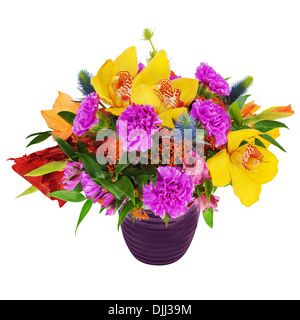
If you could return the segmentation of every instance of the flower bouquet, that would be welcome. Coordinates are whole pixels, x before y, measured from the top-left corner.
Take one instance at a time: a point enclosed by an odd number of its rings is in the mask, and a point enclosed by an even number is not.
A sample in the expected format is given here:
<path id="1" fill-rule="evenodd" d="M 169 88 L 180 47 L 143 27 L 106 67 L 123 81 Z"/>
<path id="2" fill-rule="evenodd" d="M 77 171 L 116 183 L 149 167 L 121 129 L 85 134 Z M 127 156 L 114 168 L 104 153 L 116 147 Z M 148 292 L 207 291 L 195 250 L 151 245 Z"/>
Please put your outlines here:
<path id="1" fill-rule="evenodd" d="M 67 201 L 83 203 L 75 231 L 93 206 L 98 204 L 100 212 L 106 209 L 106 215 L 118 215 L 118 228 L 122 229 L 125 241 L 133 255 L 142 262 L 161 265 L 171 263 L 182 257 L 192 241 L 200 213 L 209 226 L 213 227 L 213 218 L 220 199 L 216 194 L 216 188 L 230 186 L 243 205 L 250 206 L 259 200 L 262 185 L 269 182 L 276 176 L 278 169 L 278 159 L 268 148 L 272 144 L 285 151 L 276 140 L 280 128 L 287 128 L 285 124 L 275 120 L 293 115 L 291 106 L 270 108 L 258 113 L 260 107 L 253 102 L 248 102 L 249 95 L 244 95 L 254 79 L 250 76 L 230 86 L 226 80 L 205 62 L 196 67 L 195 79 L 181 77 L 171 70 L 166 51 L 156 50 L 152 42 L 153 32 L 145 28 L 144 39 L 149 41 L 152 48 L 146 66 L 138 61 L 135 47 L 129 47 L 114 60 L 107 60 L 95 76 L 84 70 L 79 71 L 78 78 L 82 99 L 75 100 L 61 91 L 51 110 L 42 111 L 42 115 L 51 130 L 30 135 L 32 139 L 28 146 L 39 143 L 51 137 L 57 142 L 57 146 L 22 157 L 14 159 L 13 169 L 32 185 L 21 196 L 29 194 L 39 190 L 52 200 L 57 200 L 61 208 Z"/>

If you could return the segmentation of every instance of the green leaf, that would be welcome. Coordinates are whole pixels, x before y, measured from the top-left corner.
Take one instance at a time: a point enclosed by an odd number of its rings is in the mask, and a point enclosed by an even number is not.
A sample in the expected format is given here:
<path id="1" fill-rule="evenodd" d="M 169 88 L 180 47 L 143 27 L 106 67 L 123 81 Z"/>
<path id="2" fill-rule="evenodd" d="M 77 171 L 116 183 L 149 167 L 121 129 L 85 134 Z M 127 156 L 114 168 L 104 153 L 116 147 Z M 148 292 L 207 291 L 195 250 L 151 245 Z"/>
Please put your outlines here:
<path id="1" fill-rule="evenodd" d="M 59 146 L 64 153 L 71 159 L 75 161 L 77 160 L 77 158 L 76 154 L 74 150 L 69 143 L 68 143 L 62 139 L 54 135 L 54 137 Z"/>
<path id="2" fill-rule="evenodd" d="M 196 192 L 197 192 L 198 198 L 200 198 L 202 194 L 206 193 L 205 192 L 205 189 L 203 185 L 201 184 L 197 184 L 195 188 Z"/>
<path id="3" fill-rule="evenodd" d="M 23 192 L 23 193 L 16 197 L 16 198 L 20 198 L 20 197 L 28 195 L 33 193 L 39 190 L 35 187 L 34 186 L 30 186 L 30 187 Z"/>
<path id="4" fill-rule="evenodd" d="M 164 223 L 165 221 L 166 229 L 168 227 L 169 221 L 169 217 L 170 219 L 169 213 L 166 213 L 165 218 L 163 218 Z"/>
<path id="5" fill-rule="evenodd" d="M 285 152 L 287 151 L 273 138 L 267 134 L 261 134 L 260 136 L 264 139 L 266 140 L 280 149 Z"/>
<path id="6" fill-rule="evenodd" d="M 77 115 L 73 113 L 68 111 L 62 111 L 58 113 L 59 116 L 69 124 L 73 126 L 73 123 L 76 116 Z"/>
<path id="7" fill-rule="evenodd" d="M 244 105 L 246 101 L 250 95 L 247 95 L 243 96 L 236 100 L 236 104 L 237 103 L 240 110 L 241 110 Z"/>
<path id="8" fill-rule="evenodd" d="M 93 204 L 93 198 L 88 198 L 90 199 L 87 199 L 83 206 L 81 211 L 80 214 L 75 231 L 75 236 L 78 228 L 78 227 L 85 217 L 90 210 Z"/>
<path id="9" fill-rule="evenodd" d="M 118 200 L 120 199 L 116 199 L 115 202 L 115 207 L 114 214 L 119 210 L 122 205 L 124 201 L 124 199 Z"/>
<path id="10" fill-rule="evenodd" d="M 124 176 L 122 176 L 122 178 L 117 181 L 115 183 L 118 188 L 126 195 L 131 199 L 134 204 L 135 204 L 135 196 L 134 187 L 131 181 L 128 177 Z"/>
<path id="11" fill-rule="evenodd" d="M 133 179 L 141 186 L 145 186 L 143 185 L 148 184 L 148 181 L 154 176 L 152 175 L 144 175 L 142 174 L 137 176 Z"/>
<path id="12" fill-rule="evenodd" d="M 244 145 L 248 145 L 249 143 L 249 141 L 245 140 L 243 140 L 240 144 L 239 148 L 240 147 Z"/>
<path id="13" fill-rule="evenodd" d="M 51 132 L 42 132 L 44 133 L 35 134 L 33 134 L 37 136 L 25 147 L 28 147 L 32 145 L 37 144 L 44 141 L 50 137 L 51 136 Z M 26 139 L 30 137 L 30 136 L 34 136 L 32 135 L 31 135 L 26 138 Z"/>
<path id="14" fill-rule="evenodd" d="M 211 179 L 204 179 L 205 194 L 208 201 L 210 204 L 211 193 L 212 195 L 213 189 L 213 184 Z"/>
<path id="15" fill-rule="evenodd" d="M 283 128 L 290 129 L 283 123 L 278 121 L 266 120 L 265 120 L 257 122 L 254 126 L 254 129 L 258 130 L 265 133 L 275 128 Z"/>
<path id="16" fill-rule="evenodd" d="M 233 120 L 239 126 L 237 127 L 242 127 L 243 123 L 243 119 L 241 114 L 241 110 L 247 99 L 250 95 L 246 95 L 242 97 L 241 97 L 231 104 L 229 108 L 229 113 L 231 120 Z"/>
<path id="17" fill-rule="evenodd" d="M 145 165 L 146 164 L 141 164 L 141 168 L 145 174 L 150 175 L 158 176 L 157 175 L 157 169 L 155 164 L 151 164 Z"/>
<path id="18" fill-rule="evenodd" d="M 51 193 L 46 196 L 50 197 L 49 196 L 62 200 L 72 202 L 81 202 L 85 200 L 86 200 L 85 196 L 81 194 L 81 193 L 77 191 L 60 190 Z"/>
<path id="19" fill-rule="evenodd" d="M 67 162 L 67 160 L 63 160 L 61 161 L 56 161 L 50 162 L 24 175 L 26 177 L 35 177 L 45 175 L 54 172 L 58 171 L 62 171 L 65 167 Z"/>
<path id="20" fill-rule="evenodd" d="M 100 178 L 92 178 L 93 181 L 97 184 L 101 186 L 114 196 L 115 198 L 119 200 L 124 199 L 124 193 L 117 187 L 116 183 Z"/>
<path id="21" fill-rule="evenodd" d="M 83 206 L 81 211 L 80 214 L 75 231 L 75 235 L 76 235 L 78 227 L 85 217 L 90 210 L 93 204 L 93 198 L 88 198 L 90 199 L 87 199 Z"/>
<path id="22" fill-rule="evenodd" d="M 130 165 L 130 162 L 124 163 L 126 164 L 122 164 L 119 162 L 125 162 L 122 160 L 126 160 L 127 158 L 127 154 L 128 153 L 124 152 L 119 160 L 119 161 L 116 168 L 115 175 L 115 179 L 118 179 L 118 177 L 121 171 L 122 171 Z"/>
<path id="23" fill-rule="evenodd" d="M 146 164 L 141 164 L 141 169 L 143 170 L 144 174 L 149 175 L 153 175 L 153 177 L 149 179 L 153 182 L 154 187 L 156 187 L 157 173 L 157 169 L 155 164 L 151 164 L 145 165 Z"/>
<path id="24" fill-rule="evenodd" d="M 266 147 L 262 141 L 256 138 L 255 137 L 255 141 L 254 144 L 261 147 L 266 149 Z"/>
<path id="25" fill-rule="evenodd" d="M 73 191 L 82 192 L 83 190 L 82 184 L 80 181 L 73 190 Z"/>
<path id="26" fill-rule="evenodd" d="M 42 134 L 49 133 L 51 136 L 52 131 L 45 131 L 47 132 L 42 132 L 34 133 L 29 135 L 24 139 L 28 139 L 28 138 Z"/>
<path id="27" fill-rule="evenodd" d="M 231 120 L 232 120 L 239 126 L 237 127 L 241 127 L 243 123 L 243 119 L 241 113 L 241 111 L 237 102 L 236 100 L 230 107 L 229 109 L 229 113 Z"/>
<path id="28" fill-rule="evenodd" d="M 204 212 L 203 213 L 203 217 L 205 221 L 210 228 L 213 228 L 213 217 L 214 211 L 212 207 L 209 208 L 209 209 Z"/>
<path id="29" fill-rule="evenodd" d="M 240 127 L 237 125 L 233 123 L 231 126 L 231 131 L 235 131 L 243 129 L 252 129 L 251 127 L 244 125 L 240 126 Z"/>
<path id="30" fill-rule="evenodd" d="M 126 168 L 122 173 L 128 176 L 133 176 L 135 177 L 144 173 L 143 172 L 141 169 L 135 168 Z"/>
<path id="31" fill-rule="evenodd" d="M 118 231 L 119 229 L 119 228 L 122 222 L 133 208 L 134 208 L 135 205 L 134 204 L 132 201 L 129 201 L 125 203 L 121 210 L 119 214 L 118 227 Z"/>
<path id="32" fill-rule="evenodd" d="M 102 170 L 99 164 L 89 156 L 85 154 L 81 153 L 76 153 L 80 158 L 83 164 L 85 169 L 91 178 L 104 178 L 104 175 Z"/>

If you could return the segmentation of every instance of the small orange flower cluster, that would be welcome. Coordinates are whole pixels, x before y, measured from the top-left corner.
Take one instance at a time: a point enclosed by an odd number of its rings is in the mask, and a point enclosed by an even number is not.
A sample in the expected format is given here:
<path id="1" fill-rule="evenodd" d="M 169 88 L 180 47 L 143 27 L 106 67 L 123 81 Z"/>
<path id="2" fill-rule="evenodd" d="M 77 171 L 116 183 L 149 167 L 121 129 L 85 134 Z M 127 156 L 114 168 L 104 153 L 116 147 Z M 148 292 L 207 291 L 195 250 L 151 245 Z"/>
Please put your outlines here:
<path id="1" fill-rule="evenodd" d="M 90 142 L 88 142 L 87 145 L 87 151 L 91 153 L 96 153 L 97 149 L 97 148 L 92 141 Z"/>
<path id="2" fill-rule="evenodd" d="M 112 177 L 112 181 L 115 181 L 115 177 L 114 177 L 116 169 L 116 164 L 107 164 L 107 166 L 106 166 L 108 170 Z M 121 172 L 120 174 L 122 174 Z"/>
<path id="3" fill-rule="evenodd" d="M 134 208 L 132 211 L 132 218 L 141 220 L 143 219 L 148 220 L 149 218 L 148 214 L 147 214 L 143 208 Z M 143 193 L 141 189 L 135 189 L 135 197 L 140 199 L 141 201 L 143 200 L 142 195 Z"/>
<path id="4" fill-rule="evenodd" d="M 132 211 L 132 217 L 136 219 L 143 220 L 141 219 L 148 220 L 149 218 L 149 217 L 147 213 L 145 212 L 144 208 L 139 208 L 141 209 L 134 208 Z"/>
<path id="5" fill-rule="evenodd" d="M 185 154 L 189 153 L 190 150 L 192 150 L 192 145 L 189 143 L 184 144 L 184 138 L 181 145 L 181 143 L 174 143 L 174 139 L 170 139 L 170 147 L 164 147 L 163 142 L 164 141 L 160 140 L 158 145 L 156 145 L 157 150 L 158 148 L 160 162 L 158 166 L 165 164 L 167 164 L 172 167 L 177 167 L 184 157 Z M 169 159 L 169 163 L 162 163 L 163 160 L 168 161 Z M 149 156 L 149 161 L 151 160 L 150 157 L 150 153 Z"/>
<path id="6" fill-rule="evenodd" d="M 73 143 L 77 143 L 82 140 L 80 138 L 78 135 L 72 134 L 71 137 Z"/>
<path id="7" fill-rule="evenodd" d="M 212 135 L 211 137 L 207 136 L 204 138 L 205 142 L 209 143 L 208 145 L 206 144 L 205 143 L 204 150 L 205 155 L 209 157 L 210 155 L 210 151 L 219 151 L 223 149 L 225 147 L 223 146 L 216 147 L 215 144 L 215 139 Z"/>

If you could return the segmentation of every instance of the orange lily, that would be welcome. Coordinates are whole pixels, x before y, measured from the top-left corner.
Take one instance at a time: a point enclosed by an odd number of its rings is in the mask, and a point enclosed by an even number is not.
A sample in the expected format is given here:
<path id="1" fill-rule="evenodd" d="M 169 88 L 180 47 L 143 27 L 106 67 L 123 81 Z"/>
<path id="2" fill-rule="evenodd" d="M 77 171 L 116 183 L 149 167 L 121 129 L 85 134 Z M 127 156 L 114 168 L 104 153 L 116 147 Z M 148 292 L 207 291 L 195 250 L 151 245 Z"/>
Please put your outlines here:
<path id="1" fill-rule="evenodd" d="M 244 105 L 241 110 L 242 115 L 244 118 L 244 124 L 249 125 L 254 124 L 259 121 L 266 120 L 274 120 L 282 118 L 288 117 L 294 114 L 294 109 L 293 111 L 291 105 L 278 107 L 272 107 L 265 110 L 258 114 L 254 113 L 259 110 L 261 106 L 255 105 L 254 101 Z"/>
<path id="2" fill-rule="evenodd" d="M 44 110 L 40 112 L 47 123 L 48 127 L 54 130 L 52 134 L 64 140 L 66 140 L 71 136 L 72 132 L 72 126 L 60 117 L 58 113 L 62 111 L 68 111 L 76 114 L 77 110 L 81 103 L 75 103 L 72 98 L 67 94 L 60 92 L 57 93 L 59 94 L 54 104 L 52 110 Z"/>

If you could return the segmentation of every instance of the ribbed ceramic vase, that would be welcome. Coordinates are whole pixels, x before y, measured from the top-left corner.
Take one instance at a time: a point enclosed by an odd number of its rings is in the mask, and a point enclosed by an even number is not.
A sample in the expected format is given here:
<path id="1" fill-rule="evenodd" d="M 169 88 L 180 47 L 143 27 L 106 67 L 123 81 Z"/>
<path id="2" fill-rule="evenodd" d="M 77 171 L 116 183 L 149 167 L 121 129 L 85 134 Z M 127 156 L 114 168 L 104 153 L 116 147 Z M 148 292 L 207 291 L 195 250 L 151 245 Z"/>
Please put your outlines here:
<path id="1" fill-rule="evenodd" d="M 180 259 L 185 254 L 191 243 L 196 230 L 199 216 L 199 209 L 194 205 L 189 208 L 187 213 L 175 219 L 170 218 L 167 229 L 163 220 L 159 217 L 154 215 L 153 211 L 145 210 L 149 217 L 149 220 L 140 220 L 136 219 L 133 224 L 132 219 L 130 214 L 124 219 L 121 225 L 122 232 L 126 243 L 129 249 L 135 258 L 144 263 L 152 265 L 165 265 L 173 263 Z"/>

